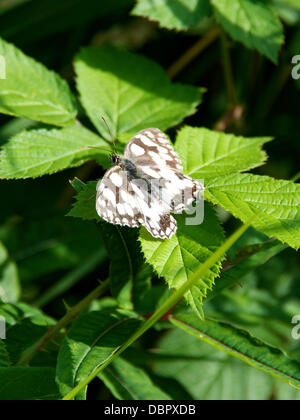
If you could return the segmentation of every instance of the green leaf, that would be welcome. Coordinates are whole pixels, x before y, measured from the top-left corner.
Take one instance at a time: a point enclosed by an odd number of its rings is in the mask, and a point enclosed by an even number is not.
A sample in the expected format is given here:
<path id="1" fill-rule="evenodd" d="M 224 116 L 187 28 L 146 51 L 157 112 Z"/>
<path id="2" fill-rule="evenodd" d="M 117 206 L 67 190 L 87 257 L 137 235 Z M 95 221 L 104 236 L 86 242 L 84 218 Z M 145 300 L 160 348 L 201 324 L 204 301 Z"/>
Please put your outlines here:
<path id="1" fill-rule="evenodd" d="M 158 21 L 161 27 L 164 27 L 169 29 L 186 30 L 198 24 L 202 20 L 210 15 L 210 5 L 208 0 L 138 0 L 136 5 L 132 12 L 135 15 L 147 17 L 151 20 Z"/>
<path id="2" fill-rule="evenodd" d="M 3 339 L 0 339 L 0 368 L 2 367 L 6 367 L 10 366 L 10 360 L 8 352 L 6 348 L 6 347 L 5 343 Z M 1 319 L 0 322 L 2 321 Z"/>
<path id="3" fill-rule="evenodd" d="M 10 357 L 10 359 L 13 364 L 17 363 L 23 353 L 44 335 L 48 332 L 48 328 L 56 324 L 56 323 L 53 319 L 47 316 L 39 310 L 23 303 L 16 304 L 0 304 L 0 315 L 5 319 L 7 330 L 6 347 Z"/>
<path id="4" fill-rule="evenodd" d="M 5 302 L 9 302 L 13 303 L 18 301 L 20 297 L 21 292 L 21 288 L 19 279 L 18 270 L 17 266 L 14 261 L 10 260 L 6 249 L 0 241 L 0 301 Z"/>
<path id="5" fill-rule="evenodd" d="M 177 216 L 178 228 L 177 233 L 169 240 L 154 239 L 143 227 L 140 235 L 141 247 L 146 259 L 160 276 L 164 277 L 170 288 L 178 288 L 184 284 L 195 272 L 218 248 L 224 242 L 224 234 L 217 217 L 214 211 L 207 205 L 205 209 L 204 221 L 201 225 L 191 226 L 186 225 L 186 215 Z M 203 278 L 199 279 L 197 285 L 193 286 L 186 296 L 188 302 L 197 313 L 201 316 L 202 299 L 206 296 L 208 290 L 212 288 L 215 279 L 218 275 L 220 270 L 221 261 L 213 266 Z"/>
<path id="6" fill-rule="evenodd" d="M 209 304 L 205 306 L 205 313 L 207 317 L 218 321 L 230 323 L 236 327 L 245 330 L 251 335 L 272 346 L 279 348 L 292 359 L 298 360 L 298 356 L 294 356 L 297 349 L 297 343 L 293 338 L 291 332 L 293 325 L 290 323 L 294 313 L 299 313 L 300 303 L 295 307 L 295 311 L 288 311 L 286 300 L 282 305 L 282 298 L 278 298 L 268 291 L 253 287 L 253 282 L 248 278 L 250 284 L 225 292 Z"/>
<path id="7" fill-rule="evenodd" d="M 148 127 L 156 127 L 164 130 L 179 123 L 186 117 L 196 112 L 197 106 L 201 102 L 202 94 L 200 89 L 188 85 L 172 84 L 163 71 L 156 63 L 142 56 L 108 47 L 100 48 L 84 48 L 75 60 L 75 67 L 77 75 L 77 84 L 83 104 L 91 120 L 105 139 L 111 140 L 109 133 L 100 116 L 105 117 L 114 138 L 125 132 L 133 133 Z"/>
<path id="8" fill-rule="evenodd" d="M 42 282 L 42 277 L 56 272 L 80 267 L 90 257 L 97 251 L 102 253 L 104 259 L 106 253 L 99 229 L 94 223 L 83 223 L 82 221 L 63 217 L 64 213 L 46 215 L 41 219 L 25 220 L 7 227 L 7 229 L 0 229 L 0 239 L 4 241 L 8 249 L 11 256 L 18 265 L 20 278 L 23 284 L 32 283 L 36 281 Z M 85 246 L 81 246 L 84 242 Z"/>
<path id="9" fill-rule="evenodd" d="M 263 342 L 255 338 L 243 330 L 239 329 L 227 324 L 206 319 L 205 323 L 201 321 L 194 314 L 185 312 L 179 312 L 174 316 L 170 316 L 171 323 L 197 338 L 230 355 L 239 359 L 255 368 L 283 381 L 299 389 L 300 391 L 300 363 L 294 360 L 290 359 L 278 349 L 267 345 Z"/>
<path id="10" fill-rule="evenodd" d="M 55 381 L 55 369 L 47 368 L 10 367 L 8 368 L 0 368 L 0 400 L 4 401 L 7 400 L 13 401 L 30 400 L 58 400 L 60 397 Z"/>
<path id="11" fill-rule="evenodd" d="M 117 300 L 120 307 L 131 310 L 134 308 L 134 303 L 144 295 L 150 287 L 151 271 L 150 267 L 145 265 L 143 257 L 141 253 L 138 241 L 138 229 L 131 229 L 133 228 L 115 226 L 109 223 L 102 223 L 101 228 L 104 241 L 111 261 L 110 266 L 110 287 L 112 294 Z"/>
<path id="12" fill-rule="evenodd" d="M 211 0 L 215 10 L 217 20 L 234 39 L 243 43 L 248 47 L 252 49 L 256 49 L 275 63 L 277 63 L 279 51 L 284 40 L 283 26 L 273 9 L 262 0 Z"/>
<path id="13" fill-rule="evenodd" d="M 0 22 L 1 32 L 5 38 L 13 39 L 17 44 L 28 45 L 36 44 L 43 39 L 46 44 L 48 53 L 57 53 L 57 43 L 47 41 L 52 36 L 64 36 L 65 33 L 75 31 L 80 27 L 89 26 L 96 20 L 100 26 L 107 24 L 107 20 L 114 22 L 127 16 L 133 6 L 133 0 L 100 0 L 67 0 L 42 0 L 42 2 L 27 0 L 27 4 L 1 16 Z M 65 48 L 68 55 L 73 53 L 73 48 Z M 0 3 L 11 1 L 19 1 L 17 0 L 1 0 Z"/>
<path id="14" fill-rule="evenodd" d="M 176 328 L 163 336 L 156 345 L 155 353 L 148 356 L 154 359 L 149 361 L 153 367 L 154 372 L 166 378 L 171 378 L 179 382 L 191 395 L 190 399 L 205 401 L 217 401 L 262 400 L 269 400 L 273 392 L 273 379 L 269 376 L 228 355 L 190 335 L 180 329 Z"/>
<path id="15" fill-rule="evenodd" d="M 27 118 L 49 124 L 60 126 L 64 126 L 74 124 L 77 111 L 75 104 L 75 100 L 66 82 L 61 79 L 57 74 L 47 69 L 41 64 L 23 54 L 19 49 L 1 39 L 0 40 L 0 55 L 4 57 L 6 70 L 6 78 L 0 80 L 0 112 L 10 115 Z"/>
<path id="16" fill-rule="evenodd" d="M 91 181 L 84 185 L 80 185 L 81 189 L 75 197 L 75 202 L 72 209 L 68 214 L 68 216 L 78 218 L 85 220 L 94 220 L 101 221 L 101 220 L 96 211 L 96 189 L 98 182 L 96 181 Z"/>
<path id="17" fill-rule="evenodd" d="M 206 192 L 206 198 L 216 204 L 220 205 L 245 222 L 251 219 L 254 227 L 271 237 L 275 237 L 281 241 L 297 249 L 300 247 L 300 185 L 289 181 L 277 180 L 268 177 L 258 176 L 250 174 L 235 174 L 209 180 Z"/>
<path id="18" fill-rule="evenodd" d="M 264 264 L 273 257 L 284 250 L 287 247 L 276 240 L 267 241 L 252 245 L 242 247 L 236 256 L 236 260 L 228 260 L 223 268 L 223 271 L 220 277 L 216 283 L 214 289 L 208 293 L 207 299 L 210 300 L 214 298 L 224 290 L 233 286 L 242 280 L 244 276 L 259 266 Z"/>
<path id="19" fill-rule="evenodd" d="M 300 1 L 298 0 L 272 0 L 272 6 L 276 12 L 283 21 L 283 22 L 288 24 L 289 25 L 295 25 L 299 22 L 300 18 Z"/>
<path id="20" fill-rule="evenodd" d="M 119 346 L 125 342 L 139 326 L 141 322 L 132 314 L 120 311 L 115 311 L 110 308 L 97 312 L 92 312 L 79 318 L 74 324 L 64 340 L 58 356 L 57 373 L 57 381 L 62 395 L 66 395 L 69 392 L 77 385 L 85 379 L 111 355 L 117 351 Z M 85 399 L 86 393 L 86 388 L 77 395 L 76 399 Z"/>
<path id="21" fill-rule="evenodd" d="M 171 400 L 170 396 L 164 392 L 155 385 L 153 383 L 149 377 L 143 369 L 135 366 L 129 362 L 121 358 L 118 358 L 99 375 L 99 377 L 109 389 L 115 397 L 120 400 Z"/>
<path id="22" fill-rule="evenodd" d="M 175 145 L 175 149 L 181 158 L 184 168 L 185 173 L 197 179 L 203 179 L 207 180 L 209 178 L 226 175 L 231 173 L 249 170 L 265 163 L 267 157 L 265 152 L 260 149 L 263 144 L 272 140 L 271 138 L 250 138 L 238 137 L 231 134 L 226 134 L 209 130 L 205 128 L 195 128 L 187 126 L 179 131 Z"/>
<path id="23" fill-rule="evenodd" d="M 100 164 L 107 161 L 107 152 L 104 150 L 84 149 L 85 146 L 108 147 L 106 142 L 94 133 L 83 127 L 75 124 L 74 126 L 60 129 L 40 129 L 21 132 L 10 139 L 2 148 L 0 155 L 0 178 L 12 179 L 17 178 L 33 178 L 48 174 L 52 174 L 67 168 L 79 166 L 89 160 L 96 159 Z"/>

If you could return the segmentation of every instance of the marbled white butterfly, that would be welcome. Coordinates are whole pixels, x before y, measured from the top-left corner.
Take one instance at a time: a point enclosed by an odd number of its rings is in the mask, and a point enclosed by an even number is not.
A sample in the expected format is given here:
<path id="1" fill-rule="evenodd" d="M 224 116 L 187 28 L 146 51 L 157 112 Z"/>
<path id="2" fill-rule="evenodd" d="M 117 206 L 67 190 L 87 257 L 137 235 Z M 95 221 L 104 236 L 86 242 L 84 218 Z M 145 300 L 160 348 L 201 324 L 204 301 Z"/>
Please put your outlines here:
<path id="1" fill-rule="evenodd" d="M 183 169 L 181 162 L 164 133 L 157 129 L 151 128 L 139 132 L 126 145 L 123 156 L 115 154 L 111 155 L 112 168 L 107 171 L 97 187 L 96 209 L 99 216 L 108 222 L 124 226 L 136 227 L 144 225 L 153 237 L 170 239 L 177 229 L 176 221 L 170 213 L 180 213 L 189 209 L 194 201 L 198 199 L 200 192 L 204 189 L 203 185 L 182 173 Z"/>

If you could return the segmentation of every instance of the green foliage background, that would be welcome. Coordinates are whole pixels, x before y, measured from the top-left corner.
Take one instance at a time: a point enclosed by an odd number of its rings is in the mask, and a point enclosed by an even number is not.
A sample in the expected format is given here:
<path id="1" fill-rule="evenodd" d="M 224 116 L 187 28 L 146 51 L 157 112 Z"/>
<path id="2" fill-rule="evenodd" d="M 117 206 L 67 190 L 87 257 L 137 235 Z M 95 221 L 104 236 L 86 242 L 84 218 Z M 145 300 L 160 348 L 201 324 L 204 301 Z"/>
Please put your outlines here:
<path id="1" fill-rule="evenodd" d="M 8 0 L 0 3 L 0 54 L 6 60 L 6 78 L 0 80 L 0 316 L 6 320 L 7 338 L 0 341 L 0 400 L 110 399 L 141 400 L 225 400 L 300 400 L 300 340 L 292 339 L 293 317 L 300 314 L 300 266 L 298 252 L 300 245 L 299 128 L 299 80 L 292 79 L 292 57 L 300 54 L 300 0 L 102 0 Z M 97 182 L 109 166 L 108 154 L 111 138 L 100 116 L 107 120 L 120 152 L 130 137 L 140 129 L 158 127 L 167 133 L 183 163 L 185 174 L 205 180 L 205 219 L 201 226 L 186 226 L 182 215 L 177 217 L 178 233 L 170 240 L 156 240 L 144 229 L 121 228 L 102 222 L 96 213 L 93 196 Z M 87 145 L 104 149 L 86 149 Z"/>

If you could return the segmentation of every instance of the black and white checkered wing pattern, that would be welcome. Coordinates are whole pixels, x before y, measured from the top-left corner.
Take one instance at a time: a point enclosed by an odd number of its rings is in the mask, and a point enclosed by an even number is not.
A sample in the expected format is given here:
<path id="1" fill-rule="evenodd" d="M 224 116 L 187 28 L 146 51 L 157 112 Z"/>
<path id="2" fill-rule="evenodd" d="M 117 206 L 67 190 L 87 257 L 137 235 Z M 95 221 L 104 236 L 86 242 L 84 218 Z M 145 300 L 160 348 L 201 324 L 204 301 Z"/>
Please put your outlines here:
<path id="1" fill-rule="evenodd" d="M 110 223 L 135 227 L 142 225 L 155 237 L 163 239 L 170 239 L 177 229 L 176 219 L 169 213 L 181 213 L 189 208 L 194 200 L 198 198 L 203 186 L 196 181 L 182 173 L 183 169 L 181 161 L 173 149 L 168 139 L 160 130 L 151 128 L 141 131 L 129 141 L 125 148 L 124 157 L 120 159 L 118 164 L 106 172 L 104 177 L 97 187 L 97 197 L 96 208 L 98 213 L 102 218 Z"/>
<path id="2" fill-rule="evenodd" d="M 176 220 L 169 214 L 165 213 L 164 209 L 156 195 L 150 194 L 147 181 L 140 179 L 129 180 L 127 173 L 118 165 L 107 171 L 105 175 L 98 185 L 97 188 L 96 209 L 99 216 L 108 222 L 122 226 L 137 227 L 142 224 L 154 237 L 163 239 L 170 238 L 176 231 Z"/>
<path id="3" fill-rule="evenodd" d="M 128 188 L 129 186 L 126 172 L 119 166 L 115 166 L 108 170 L 103 178 L 100 182 L 97 187 L 96 210 L 100 217 L 106 221 L 114 224 L 118 224 L 122 226 L 138 227 L 142 216 L 136 202 L 133 192 L 129 192 Z"/>
<path id="4" fill-rule="evenodd" d="M 133 137 L 126 146 L 124 154 L 126 158 L 133 162 L 137 168 L 139 177 L 147 177 L 153 180 L 160 180 L 160 197 L 167 210 L 174 213 L 181 213 L 185 210 L 189 209 L 192 203 L 197 199 L 204 188 L 199 182 L 184 174 L 182 164 L 179 158 L 165 134 L 158 129 L 151 129 L 143 130 Z M 152 189 L 155 189 L 155 183 Z"/>
<path id="5" fill-rule="evenodd" d="M 182 172 L 183 168 L 182 164 L 177 154 L 174 150 L 165 134 L 158 129 L 154 128 L 143 130 L 136 134 L 128 143 L 125 148 L 124 153 L 125 158 L 129 159 L 136 165 L 142 167 L 151 167 L 168 169 L 174 171 Z"/>

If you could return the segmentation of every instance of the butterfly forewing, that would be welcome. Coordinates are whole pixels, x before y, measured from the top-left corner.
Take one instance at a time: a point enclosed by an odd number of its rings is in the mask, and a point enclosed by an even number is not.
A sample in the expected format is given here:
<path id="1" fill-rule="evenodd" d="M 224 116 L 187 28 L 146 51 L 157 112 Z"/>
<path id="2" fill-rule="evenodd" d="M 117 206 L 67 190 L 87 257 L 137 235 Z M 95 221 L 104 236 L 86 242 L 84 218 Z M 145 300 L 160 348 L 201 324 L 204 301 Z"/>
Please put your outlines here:
<path id="1" fill-rule="evenodd" d="M 183 170 L 182 164 L 178 156 L 171 145 L 166 135 L 158 129 L 152 128 L 143 130 L 136 134 L 127 144 L 124 151 L 124 156 L 139 166 L 146 167 L 154 166 L 157 170 L 158 166 L 162 169 L 170 169 L 174 171 L 182 172 Z M 155 176 L 159 176 L 157 171 Z"/>

